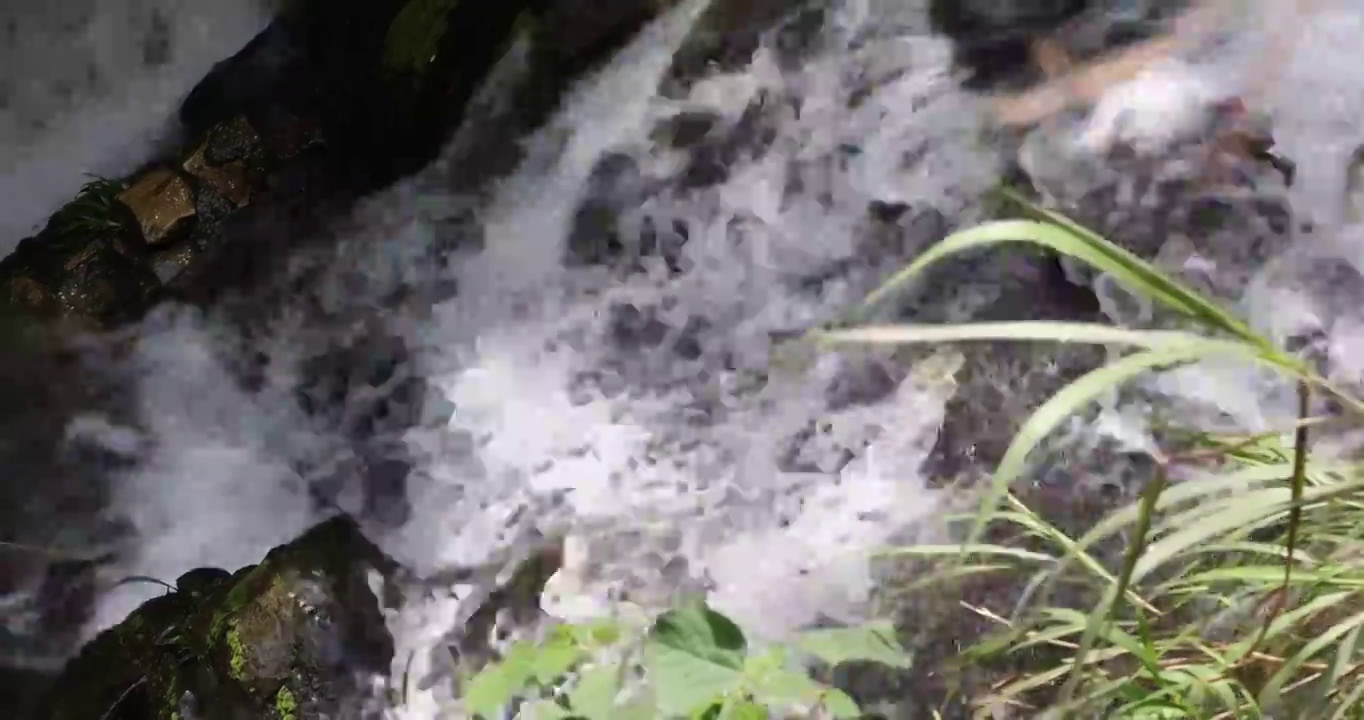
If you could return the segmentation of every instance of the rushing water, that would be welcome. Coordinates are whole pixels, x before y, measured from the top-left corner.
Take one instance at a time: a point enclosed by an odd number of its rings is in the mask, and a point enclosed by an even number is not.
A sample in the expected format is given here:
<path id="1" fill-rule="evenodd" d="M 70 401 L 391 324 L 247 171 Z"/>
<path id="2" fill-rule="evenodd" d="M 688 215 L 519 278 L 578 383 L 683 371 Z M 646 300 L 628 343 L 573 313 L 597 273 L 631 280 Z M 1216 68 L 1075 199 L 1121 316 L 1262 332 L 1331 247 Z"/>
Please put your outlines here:
<path id="1" fill-rule="evenodd" d="M 211 4 L 194 0 L 72 0 L 55 4 L 41 0 L 14 0 L 0 8 L 0 176 L 0 253 L 7 253 L 88 180 L 83 174 L 117 176 L 146 160 L 153 148 L 175 130 L 174 116 L 184 95 L 217 63 L 238 50 L 267 24 L 273 0 L 246 0 Z"/>
<path id="2" fill-rule="evenodd" d="M 459 139 L 432 170 L 368 201 L 315 302 L 345 309 L 384 293 L 355 293 L 345 278 L 363 270 L 372 289 L 412 274 L 423 249 L 463 234 L 483 247 L 450 266 L 460 296 L 434 308 L 385 310 L 386 324 L 412 351 L 411 363 L 453 411 L 424 419 L 403 438 L 416 467 L 406 486 L 413 512 L 401 525 L 374 529 L 382 547 L 420 574 L 481 561 L 532 531 L 569 531 L 583 540 L 585 559 L 561 588 L 563 607 L 591 606 L 622 585 L 645 599 L 705 577 L 716 603 L 761 634 L 776 635 L 824 615 L 855 618 L 871 582 L 860 553 L 916 530 L 931 532 L 938 499 L 919 472 L 942 420 L 957 356 L 944 352 L 899 373 L 879 353 L 775 365 L 771 337 L 829 318 L 866 290 L 891 264 L 974 217 L 974 197 L 997 176 L 995 157 L 975 140 L 976 100 L 960 94 L 946 70 L 947 47 L 924 34 L 914 4 L 875 0 L 835 2 L 817 39 L 799 52 L 768 42 L 740 69 L 716 69 L 681 94 L 658 91 L 669 64 L 706 2 L 689 0 L 652 25 L 601 72 L 583 79 L 551 122 L 528 139 L 522 169 L 477 198 L 446 196 L 437 180 L 461 159 Z M 260 390 L 240 391 L 222 354 L 236 332 L 214 315 L 167 309 L 146 322 L 137 350 L 141 458 L 137 470 L 115 479 L 113 511 L 132 520 L 139 550 L 111 572 L 169 578 L 194 566 L 247 564 L 315 519 L 298 463 L 329 453 L 338 439 L 302 415 L 292 396 L 304 356 L 333 341 L 283 306 L 259 341 L 272 363 Z M 1326 229 L 1313 236 L 1354 262 L 1360 246 L 1348 231 L 1332 232 L 1341 211 L 1339 168 L 1358 141 L 1364 94 L 1348 74 L 1364 12 L 1324 1 L 1271 100 L 1284 151 L 1305 167 L 1294 199 Z M 399 645 L 394 674 L 428 672 L 430 653 L 464 610 L 455 597 L 416 597 L 390 621 Z M 1295 324 L 1303 313 L 1275 299 L 1296 290 L 1265 280 L 1243 299 L 1259 322 L 1274 329 Z M 1222 384 L 1173 383 L 1167 391 L 1220 387 L 1247 402 L 1229 410 L 1245 423 L 1269 422 L 1236 370 L 1202 370 Z M 42 202 L 56 201 L 91 156 L 47 154 L 40 138 L 29 156 L 52 169 Z M 1234 69 L 1265 42 L 1251 26 L 1207 68 L 1218 84 L 1243 84 Z M 660 140 L 656 129 L 674 116 L 707 119 L 715 147 L 683 147 Z M 126 585 L 104 595 L 91 631 L 116 622 L 154 589 Z M 966 283 L 924 314 L 947 318 L 965 315 L 992 291 Z M 440 685 L 410 695 L 402 717 L 438 718 L 449 701 Z M 564 262 L 612 233 L 620 241 L 615 262 Z M 107 112 L 97 104 L 69 114 L 72 129 Z M 908 208 L 891 221 L 868 219 L 871 205 Z M 208 63 L 180 59 L 171 65 L 190 79 Z M 152 128 L 161 115 L 148 109 L 133 125 Z M 474 219 L 454 222 L 455 209 L 470 207 Z M 1347 323 L 1331 339 L 1348 347 Z"/>

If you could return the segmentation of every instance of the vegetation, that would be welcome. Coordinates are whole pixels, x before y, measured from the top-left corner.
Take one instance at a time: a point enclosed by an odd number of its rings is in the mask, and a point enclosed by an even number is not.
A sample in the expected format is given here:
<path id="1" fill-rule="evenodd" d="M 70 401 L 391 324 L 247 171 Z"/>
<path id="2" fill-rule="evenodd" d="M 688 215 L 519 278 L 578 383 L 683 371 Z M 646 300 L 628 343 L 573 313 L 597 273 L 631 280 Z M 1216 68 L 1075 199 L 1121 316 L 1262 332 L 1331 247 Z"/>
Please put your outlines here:
<path id="1" fill-rule="evenodd" d="M 75 198 L 52 216 L 52 229 L 59 238 L 88 238 L 116 234 L 126 227 L 126 215 L 121 214 L 117 196 L 127 186 L 122 181 L 100 177 L 94 177 L 82 186 Z"/>
<path id="2" fill-rule="evenodd" d="M 468 711 L 486 717 L 496 717 L 499 710 L 519 695 L 532 694 L 521 710 L 521 716 L 538 720 L 568 718 L 707 718 L 742 720 L 767 717 L 769 709 L 789 710 L 806 716 L 818 709 L 835 718 L 857 718 L 862 713 L 854 701 L 841 691 L 814 681 L 800 665 L 802 658 L 833 664 L 860 660 L 907 668 L 910 658 L 894 639 L 893 627 L 879 623 L 862 627 L 806 631 L 786 643 L 751 647 L 735 622 L 697 600 L 658 616 L 642 635 L 632 632 L 628 622 L 606 620 L 591 625 L 559 625 L 544 642 L 523 641 L 514 645 L 503 660 L 484 669 L 466 686 L 462 701 Z M 576 677 L 566 682 L 564 676 L 574 670 Z"/>
<path id="3" fill-rule="evenodd" d="M 1008 194 L 1031 218 L 992 222 L 949 236 L 870 296 L 860 310 L 869 310 L 944 257 L 1011 243 L 1029 243 L 1086 263 L 1172 313 L 1181 329 L 1129 329 L 1096 324 L 1020 321 L 941 326 L 876 326 L 856 323 L 811 334 L 824 346 L 1017 340 L 1098 344 L 1130 350 L 1059 391 L 1024 423 L 984 492 L 961 546 L 901 548 L 895 553 L 945 562 L 941 578 L 1000 572 L 1025 573 L 1029 590 L 1010 618 L 963 606 L 990 619 L 999 630 L 968 649 L 963 661 L 984 664 L 1042 646 L 1059 651 L 1059 662 L 997 684 L 987 697 L 972 698 L 978 707 L 1005 705 L 1034 709 L 1030 716 L 1205 720 L 1261 717 L 1364 718 L 1364 477 L 1353 464 L 1309 457 L 1308 429 L 1340 419 L 1308 417 L 1312 395 L 1328 395 L 1353 420 L 1364 405 L 1225 311 L 1130 253 L 1063 217 Z M 1282 433 L 1234 437 L 1167 428 L 1138 502 L 1116 510 L 1080 537 L 1069 537 L 1022 503 L 1010 487 L 1026 474 L 1028 454 L 1063 421 L 1126 382 L 1181 365 L 1227 356 L 1269 368 L 1298 386 L 1299 421 Z M 768 717 L 767 708 L 821 705 L 834 716 L 851 717 L 857 710 L 849 697 L 811 681 L 792 667 L 790 647 L 749 650 L 732 622 L 702 604 L 667 613 L 649 630 L 638 654 L 588 669 L 567 693 L 549 694 L 522 709 L 522 717 L 602 716 L 626 678 L 644 677 L 652 690 L 641 717 Z M 570 626 L 540 645 L 519 644 L 503 662 L 481 672 L 466 689 L 469 710 L 488 716 L 524 687 L 541 687 L 591 655 L 602 636 Z M 798 637 L 792 646 L 827 662 L 866 658 L 904 668 L 906 657 L 883 626 L 853 631 L 824 631 L 815 647 Z M 1098 592 L 1092 608 L 1049 606 L 1050 588 L 1079 582 Z M 981 542 L 988 527 L 1015 527 L 1042 551 Z M 1113 538 L 1126 539 L 1120 563 L 1107 562 L 1094 547 Z M 616 639 L 619 629 L 608 623 L 605 639 Z"/>
<path id="4" fill-rule="evenodd" d="M 936 262 L 953 254 L 1013 242 L 1031 243 L 1084 262 L 1174 314 L 1188 330 L 1135 330 L 1079 323 L 984 323 L 947 327 L 861 327 L 820 333 L 825 343 L 927 343 L 984 340 L 1035 340 L 1126 346 L 1135 350 L 1075 381 L 1038 409 L 1021 428 L 997 469 L 952 571 L 1023 571 L 1031 574 L 1029 597 L 1041 599 L 1018 608 L 1011 618 L 993 617 L 1000 633 L 973 647 L 967 659 L 981 662 L 1041 645 L 1062 650 L 1059 664 L 1007 682 L 979 702 L 1044 706 L 1049 717 L 1178 718 L 1364 718 L 1363 586 L 1364 477 L 1354 465 L 1309 458 L 1308 429 L 1329 419 L 1308 417 L 1311 395 L 1322 392 L 1356 418 L 1364 406 L 1231 315 L 1129 253 L 1067 219 L 1009 195 L 1036 219 L 993 222 L 956 234 L 923 255 L 868 300 L 868 307 Z M 1288 442 L 1275 433 L 1247 438 L 1185 432 L 1179 446 L 1155 451 L 1157 470 L 1134 505 L 1118 509 L 1078 539 L 1047 524 L 1009 492 L 1012 483 L 1025 475 L 1028 453 L 1066 418 L 1128 381 L 1148 373 L 1204 360 L 1231 357 L 1272 369 L 1298 384 L 1299 417 Z M 987 524 L 1012 524 L 1053 551 L 1041 554 L 979 543 Z M 1079 579 L 1101 591 L 1097 605 L 1086 609 L 1046 606 L 1047 588 Z M 1124 534 L 1127 546 L 1119 568 L 1109 568 L 1090 551 L 1098 542 Z M 941 548 L 910 548 L 902 553 L 937 557 Z"/>

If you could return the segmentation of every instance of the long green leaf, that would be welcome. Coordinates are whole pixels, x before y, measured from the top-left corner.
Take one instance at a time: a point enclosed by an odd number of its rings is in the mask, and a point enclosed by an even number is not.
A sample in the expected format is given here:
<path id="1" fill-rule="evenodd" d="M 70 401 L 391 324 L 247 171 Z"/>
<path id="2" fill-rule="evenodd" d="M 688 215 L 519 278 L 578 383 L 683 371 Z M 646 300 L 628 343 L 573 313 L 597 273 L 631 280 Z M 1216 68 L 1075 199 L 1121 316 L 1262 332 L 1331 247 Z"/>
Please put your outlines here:
<path id="1" fill-rule="evenodd" d="M 1178 331 L 1128 329 L 1099 323 L 1050 321 L 1005 321 L 967 323 L 952 325 L 872 325 L 813 332 L 811 338 L 817 342 L 832 344 L 938 344 L 948 342 L 987 341 L 1042 341 L 1104 345 L 1125 345 L 1150 349 L 1203 344 L 1210 355 L 1224 353 L 1247 355 L 1244 344 L 1238 341 L 1216 340 L 1193 333 Z"/>
<path id="2" fill-rule="evenodd" d="M 1255 343 L 1272 352 L 1272 346 L 1264 346 L 1261 338 L 1233 316 L 1153 268 L 1135 255 L 1092 234 L 1080 233 L 1057 224 L 1023 220 L 1006 220 L 986 223 L 951 235 L 927 250 L 866 298 L 858 314 L 864 316 L 931 266 L 953 255 L 979 250 L 1008 243 L 1026 243 L 1041 246 L 1081 261 L 1112 276 L 1122 285 L 1206 326 L 1227 332 L 1241 340 Z"/>
<path id="3" fill-rule="evenodd" d="M 1083 407 L 1109 392 L 1116 387 L 1148 372 L 1194 361 L 1205 355 L 1205 348 L 1199 344 L 1133 354 L 1087 373 L 1059 391 L 1032 414 L 1018 431 L 1000 462 L 964 544 L 968 546 L 978 544 L 994 508 L 998 507 L 1014 481 L 1024 475 L 1028 455 L 1057 427 Z"/>
<path id="4" fill-rule="evenodd" d="M 799 634 L 791 641 L 791 645 L 800 651 L 831 665 L 852 661 L 864 661 L 875 662 L 896 668 L 909 668 L 911 663 L 909 653 L 898 642 L 894 625 L 886 620 L 855 627 L 809 630 Z"/>
<path id="5" fill-rule="evenodd" d="M 1266 351 L 1277 352 L 1273 345 L 1234 316 L 1186 286 L 1176 281 L 1133 253 L 1111 242 L 1061 213 L 1040 206 L 1024 197 L 1013 189 L 1005 187 L 1000 190 L 1006 198 L 1019 205 L 1025 212 L 1067 232 L 1079 243 L 1103 256 L 1108 262 L 1089 262 L 1090 265 L 1122 282 L 1125 274 L 1131 277 L 1125 287 L 1200 322 L 1204 326 L 1226 332 L 1244 341 L 1259 345 Z M 1066 251 L 1074 243 L 1069 243 L 1064 247 L 1052 248 L 1082 261 L 1086 258 Z"/>

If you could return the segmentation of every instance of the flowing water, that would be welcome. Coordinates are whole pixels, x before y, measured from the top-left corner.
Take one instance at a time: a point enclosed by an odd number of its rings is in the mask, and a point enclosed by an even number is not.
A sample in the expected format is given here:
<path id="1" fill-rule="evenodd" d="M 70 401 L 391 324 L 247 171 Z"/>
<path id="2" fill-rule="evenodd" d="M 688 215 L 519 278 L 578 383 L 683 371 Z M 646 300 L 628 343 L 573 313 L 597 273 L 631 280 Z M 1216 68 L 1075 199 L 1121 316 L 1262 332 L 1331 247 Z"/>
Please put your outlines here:
<path id="1" fill-rule="evenodd" d="M 605 68 L 577 84 L 554 119 L 527 140 L 522 169 L 474 197 L 451 197 L 441 184 L 479 131 L 471 124 L 428 172 L 366 201 L 314 296 L 280 308 L 252 337 L 271 362 L 260 388 L 240 390 L 225 349 L 239 343 L 235 326 L 215 315 L 168 308 L 144 323 L 135 355 L 139 427 L 101 437 L 133 437 L 138 467 L 113 479 L 113 510 L 136 527 L 138 550 L 108 572 L 169 578 L 198 565 L 238 568 L 317 519 L 299 464 L 334 454 L 341 439 L 300 412 L 294 393 L 306 357 L 345 334 L 309 324 L 303 305 L 363 314 L 392 284 L 420 273 L 424 250 L 436 244 L 475 247 L 449 266 L 459 297 L 431 308 L 383 308 L 383 325 L 410 350 L 409 369 L 429 382 L 426 412 L 400 438 L 415 466 L 406 483 L 411 512 L 400 521 L 374 525 L 374 538 L 419 575 L 480 562 L 535 532 L 573 532 L 584 554 L 558 599 L 565 613 L 594 608 L 622 587 L 641 603 L 704 579 L 715 604 L 761 635 L 776 636 L 822 617 L 857 618 L 872 582 L 862 551 L 919 533 L 932 533 L 942 501 L 920 472 L 945 414 L 959 355 L 942 351 L 901 372 L 881 354 L 824 355 L 793 362 L 775 353 L 772 338 L 834 317 L 901 259 L 979 215 L 974 198 L 998 176 L 996 156 L 977 142 L 977 101 L 959 92 L 946 70 L 947 46 L 925 35 L 914 3 L 871 0 L 832 3 L 820 30 L 799 44 L 768 42 L 741 68 L 715 68 L 683 92 L 660 92 L 669 63 L 707 3 L 688 0 L 652 25 Z M 1360 244 L 1341 218 L 1340 169 L 1358 141 L 1364 93 L 1344 69 L 1364 58 L 1351 42 L 1364 28 L 1364 13 L 1341 2 L 1320 6 L 1271 101 L 1283 150 L 1304 168 L 1293 199 L 1319 224 L 1311 252 L 1359 259 Z M 450 593 L 415 596 L 390 621 L 399 646 L 394 675 L 437 671 L 431 651 L 469 609 Z M 1274 421 L 1272 402 L 1257 402 L 1240 370 L 1202 369 L 1162 387 L 1180 395 L 1221 383 L 1213 398 L 1247 425 Z M 1293 332 L 1315 297 L 1261 276 L 1242 300 L 1260 325 Z M 992 288 L 962 277 L 958 286 L 926 299 L 920 317 L 964 318 L 991 298 Z M 1266 41 L 1250 27 L 1207 68 L 1219 84 L 1243 84 L 1234 69 Z M 116 622 L 155 589 L 125 585 L 103 595 L 90 632 Z M 442 717 L 449 690 L 438 684 L 409 694 L 402 718 Z M 658 131 L 707 122 L 708 138 L 689 146 Z M 55 154 L 42 160 L 74 177 L 84 160 Z M 1347 308 L 1330 339 L 1348 348 Z M 335 503 L 353 507 L 357 489 L 340 487 Z M 869 206 L 898 209 L 890 220 L 868 212 Z M 494 77 L 515 77 L 515 57 Z M 72 122 L 94 122 L 88 108 Z"/>
<path id="2" fill-rule="evenodd" d="M 190 0 L 73 0 L 56 4 L 40 0 L 15 0 L 0 8 L 0 181 L 0 253 L 7 254 L 20 239 L 31 234 L 88 179 L 84 174 L 116 176 L 132 170 L 175 130 L 174 116 L 182 98 L 214 65 L 237 51 L 268 23 L 273 0 L 213 3 Z"/>

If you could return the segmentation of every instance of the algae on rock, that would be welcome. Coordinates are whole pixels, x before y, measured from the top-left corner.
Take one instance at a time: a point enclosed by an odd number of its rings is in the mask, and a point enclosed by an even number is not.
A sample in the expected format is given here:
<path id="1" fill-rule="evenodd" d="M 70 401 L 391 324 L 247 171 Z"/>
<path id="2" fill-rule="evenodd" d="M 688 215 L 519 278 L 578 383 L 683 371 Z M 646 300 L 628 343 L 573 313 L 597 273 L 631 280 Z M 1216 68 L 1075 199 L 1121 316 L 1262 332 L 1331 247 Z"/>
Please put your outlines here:
<path id="1" fill-rule="evenodd" d="M 272 550 L 261 563 L 231 574 L 215 569 L 191 570 L 176 581 L 176 591 L 146 602 L 121 623 L 96 637 L 66 668 L 41 705 L 40 716 L 52 720 L 168 720 L 189 717 L 244 717 L 286 720 L 298 717 L 346 717 L 362 709 L 368 689 L 362 678 L 388 672 L 394 645 L 385 627 L 379 601 L 369 586 L 371 571 L 389 578 L 395 565 L 362 535 L 352 519 L 340 516 L 315 527 L 295 541 Z"/>

